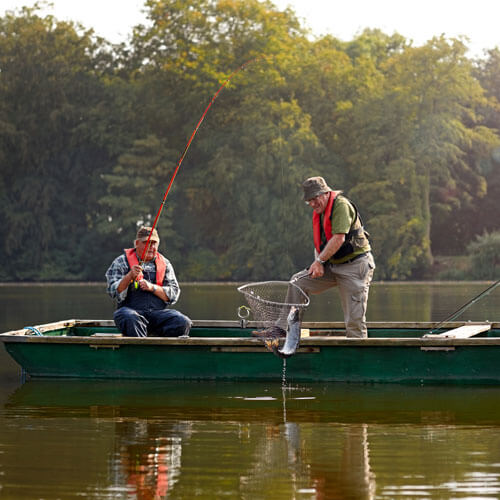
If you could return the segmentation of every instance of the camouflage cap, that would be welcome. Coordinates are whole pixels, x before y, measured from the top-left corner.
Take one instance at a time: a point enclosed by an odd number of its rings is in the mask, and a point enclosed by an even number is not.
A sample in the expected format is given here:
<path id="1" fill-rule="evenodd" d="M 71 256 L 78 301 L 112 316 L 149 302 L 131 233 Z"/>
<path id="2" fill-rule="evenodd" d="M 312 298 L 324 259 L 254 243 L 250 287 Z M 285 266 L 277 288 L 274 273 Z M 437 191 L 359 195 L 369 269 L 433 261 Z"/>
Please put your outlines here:
<path id="1" fill-rule="evenodd" d="M 136 236 L 136 240 L 143 241 L 143 242 L 147 241 L 151 232 L 152 227 L 148 226 L 142 226 L 138 231 Z M 154 241 L 159 242 L 160 240 L 158 233 L 156 229 L 153 229 L 153 230 L 150 241 Z"/>
<path id="2" fill-rule="evenodd" d="M 323 177 L 315 176 L 307 179 L 303 182 L 302 186 L 304 193 L 304 199 L 306 202 L 320 195 L 328 192 L 333 191 L 327 184 Z"/>

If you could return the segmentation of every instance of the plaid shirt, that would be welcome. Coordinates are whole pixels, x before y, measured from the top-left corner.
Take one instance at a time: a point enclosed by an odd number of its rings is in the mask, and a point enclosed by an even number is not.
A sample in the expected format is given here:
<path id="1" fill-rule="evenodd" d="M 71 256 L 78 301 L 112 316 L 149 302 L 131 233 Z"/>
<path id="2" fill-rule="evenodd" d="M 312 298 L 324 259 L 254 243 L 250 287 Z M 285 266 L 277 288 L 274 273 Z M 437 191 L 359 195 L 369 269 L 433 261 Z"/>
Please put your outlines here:
<path id="1" fill-rule="evenodd" d="M 121 253 L 112 263 L 105 274 L 107 282 L 107 293 L 120 304 L 125 300 L 128 290 L 128 286 L 123 292 L 118 293 L 117 288 L 121 280 L 130 270 L 125 254 Z M 179 298 L 180 290 L 173 267 L 169 260 L 162 256 L 166 263 L 166 270 L 163 282 L 163 289 L 169 299 L 169 304 L 175 304 Z M 156 267 L 153 260 L 143 264 L 143 270 L 145 275 L 156 271 Z"/>

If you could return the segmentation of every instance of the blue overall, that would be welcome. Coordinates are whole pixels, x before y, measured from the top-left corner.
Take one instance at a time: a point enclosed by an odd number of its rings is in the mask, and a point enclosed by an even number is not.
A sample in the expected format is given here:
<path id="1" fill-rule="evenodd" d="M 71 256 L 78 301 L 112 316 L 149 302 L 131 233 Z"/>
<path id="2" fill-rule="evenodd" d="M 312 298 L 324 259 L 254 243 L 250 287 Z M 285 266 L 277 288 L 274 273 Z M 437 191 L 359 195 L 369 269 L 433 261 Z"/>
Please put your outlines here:
<path id="1" fill-rule="evenodd" d="M 114 314 L 114 321 L 118 328 L 125 336 L 136 337 L 147 337 L 148 333 L 152 336 L 177 337 L 176 336 L 188 335 L 191 327 L 191 320 L 177 310 L 168 308 L 163 300 L 155 296 L 153 293 L 136 288 L 131 284 L 128 289 L 126 299 L 120 303 L 118 308 Z M 156 272 L 145 272 L 143 277 L 152 283 L 156 283 Z"/>

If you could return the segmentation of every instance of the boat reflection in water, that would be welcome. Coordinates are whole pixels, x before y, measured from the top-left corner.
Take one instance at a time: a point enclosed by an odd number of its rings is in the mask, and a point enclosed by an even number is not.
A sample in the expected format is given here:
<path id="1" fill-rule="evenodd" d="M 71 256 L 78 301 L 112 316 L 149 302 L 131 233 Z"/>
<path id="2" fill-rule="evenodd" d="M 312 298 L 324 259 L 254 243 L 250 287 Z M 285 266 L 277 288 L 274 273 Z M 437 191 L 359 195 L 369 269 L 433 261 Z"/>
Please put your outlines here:
<path id="1" fill-rule="evenodd" d="M 287 421 L 287 388 L 282 386 L 283 408 L 283 425 L 278 425 L 277 439 L 267 439 L 264 455 L 267 459 L 271 468 L 279 453 L 274 453 L 271 444 L 277 440 L 278 446 L 285 446 L 286 452 L 282 451 L 281 455 L 286 455 L 288 459 L 288 469 L 293 483 L 293 478 L 307 478 L 308 488 L 301 488 L 299 484 L 294 485 L 290 498 L 295 497 L 294 493 L 311 494 L 315 499 L 336 498 L 343 499 L 350 498 L 362 500 L 374 499 L 375 489 L 375 477 L 370 467 L 368 436 L 368 425 L 363 423 L 359 424 L 340 425 L 328 422 L 327 427 Z M 315 397 L 298 395 L 296 399 L 300 401 L 308 400 L 313 401 Z M 327 442 L 334 437 L 334 442 Z"/>
<path id="2" fill-rule="evenodd" d="M 367 499 L 409 495 L 413 489 L 429 498 L 452 498 L 457 489 L 474 492 L 481 480 L 488 484 L 483 497 L 497 498 L 500 494 L 500 474 L 496 466 L 500 461 L 500 390 L 496 388 L 417 387 L 392 385 L 316 384 L 283 388 L 276 384 L 201 382 L 133 382 L 37 380 L 27 382 L 11 394 L 0 413 L 0 472 L 5 498 L 67 498 L 83 494 L 89 498 L 205 498 L 280 499 L 301 498 L 328 499 Z"/>
<path id="3" fill-rule="evenodd" d="M 261 482 L 266 476 L 266 471 L 272 470 L 281 461 L 286 462 L 286 467 L 279 467 L 288 471 L 287 486 L 283 485 L 283 488 L 289 487 L 289 498 L 294 498 L 297 493 L 308 494 L 313 498 L 320 499 L 330 498 L 368 500 L 374 498 L 375 488 L 375 477 L 370 467 L 367 424 L 355 424 L 327 429 L 323 426 L 316 427 L 287 421 L 280 432 L 276 429 L 268 434 L 261 444 L 261 449 L 257 451 L 255 465 L 248 478 L 248 485 L 256 481 Z M 275 486 L 276 477 L 270 476 L 264 491 L 271 491 Z M 257 497 L 263 491 L 253 491 Z"/>

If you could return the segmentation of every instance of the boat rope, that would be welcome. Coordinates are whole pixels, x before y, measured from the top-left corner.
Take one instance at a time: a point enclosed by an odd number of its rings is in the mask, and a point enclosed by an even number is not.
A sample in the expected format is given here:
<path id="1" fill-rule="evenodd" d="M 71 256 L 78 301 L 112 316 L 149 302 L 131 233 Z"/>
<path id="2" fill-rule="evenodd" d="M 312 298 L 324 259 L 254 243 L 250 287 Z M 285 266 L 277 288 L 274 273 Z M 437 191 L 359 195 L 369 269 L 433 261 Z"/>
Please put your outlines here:
<path id="1" fill-rule="evenodd" d="M 464 312 L 470 307 L 492 291 L 500 284 L 500 279 L 494 283 L 486 289 L 484 290 L 445 319 L 436 325 L 433 329 L 428 332 L 431 334 L 440 328 L 442 325 L 455 319 Z"/>
<path id="2" fill-rule="evenodd" d="M 26 326 L 28 327 L 24 327 L 24 329 L 31 331 L 34 335 L 39 336 L 43 336 L 43 335 L 36 327 L 30 326 Z"/>
<path id="3" fill-rule="evenodd" d="M 210 108 L 221 92 L 224 89 L 234 76 L 254 62 L 267 57 L 265 55 L 261 55 L 244 63 L 231 73 L 229 77 L 225 80 L 211 99 L 196 125 L 177 163 L 176 167 L 165 192 L 161 203 L 153 223 L 144 249 L 140 258 L 140 265 L 143 265 L 150 243 L 151 237 L 156 226 L 161 213 L 164 207 L 166 199 L 184 158 L 195 136 Z"/>

